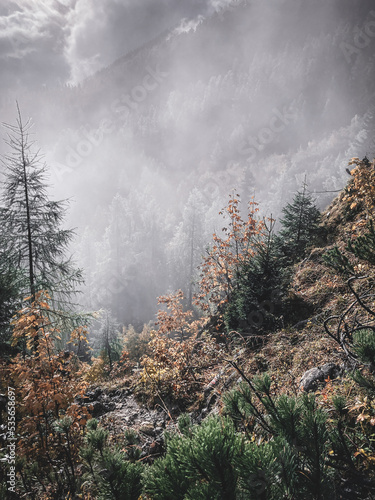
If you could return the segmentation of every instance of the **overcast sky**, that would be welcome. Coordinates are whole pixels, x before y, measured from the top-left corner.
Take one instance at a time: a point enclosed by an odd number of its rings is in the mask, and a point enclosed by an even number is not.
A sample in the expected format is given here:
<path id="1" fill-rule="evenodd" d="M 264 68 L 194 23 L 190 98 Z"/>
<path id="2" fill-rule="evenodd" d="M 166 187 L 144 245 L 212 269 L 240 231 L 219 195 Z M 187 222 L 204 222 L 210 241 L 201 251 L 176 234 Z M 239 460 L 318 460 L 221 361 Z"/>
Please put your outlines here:
<path id="1" fill-rule="evenodd" d="M 76 83 L 151 39 L 163 31 L 176 25 L 184 18 L 192 18 L 209 13 L 230 2 L 230 0 L 20 0 L 1 0 L 0 7 L 0 85 L 2 89 L 13 88 L 21 84 L 32 88 L 59 83 Z M 232 0 L 235 4 L 241 0 Z"/>

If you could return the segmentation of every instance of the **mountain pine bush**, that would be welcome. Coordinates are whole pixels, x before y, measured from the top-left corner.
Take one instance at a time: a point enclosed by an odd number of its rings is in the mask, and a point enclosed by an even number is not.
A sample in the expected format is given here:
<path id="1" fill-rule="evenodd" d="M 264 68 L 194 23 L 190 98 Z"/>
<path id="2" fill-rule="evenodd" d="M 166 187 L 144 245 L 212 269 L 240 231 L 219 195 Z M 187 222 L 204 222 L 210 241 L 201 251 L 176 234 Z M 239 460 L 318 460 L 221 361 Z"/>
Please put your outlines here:
<path id="1" fill-rule="evenodd" d="M 141 450 L 135 446 L 134 436 L 128 433 L 125 438 L 124 446 L 110 446 L 108 443 L 109 432 L 99 425 L 97 419 L 91 419 L 87 425 L 87 432 L 85 438 L 85 446 L 80 450 L 80 455 L 85 465 L 86 471 L 84 475 L 86 483 L 90 485 L 90 492 L 99 500 L 138 500 L 141 494 L 142 490 L 141 478 L 143 467 L 139 460 Z"/>
<path id="2" fill-rule="evenodd" d="M 236 500 L 239 496 L 239 477 L 236 462 L 243 452 L 243 439 L 228 419 L 221 419 L 217 417 L 210 417 L 201 424 L 191 427 L 183 426 L 184 433 L 169 436 L 167 440 L 167 449 L 165 457 L 155 462 L 154 466 L 148 469 L 145 476 L 145 490 L 154 500 L 174 500 L 178 498 L 191 500 L 204 499 L 218 499 Z"/>

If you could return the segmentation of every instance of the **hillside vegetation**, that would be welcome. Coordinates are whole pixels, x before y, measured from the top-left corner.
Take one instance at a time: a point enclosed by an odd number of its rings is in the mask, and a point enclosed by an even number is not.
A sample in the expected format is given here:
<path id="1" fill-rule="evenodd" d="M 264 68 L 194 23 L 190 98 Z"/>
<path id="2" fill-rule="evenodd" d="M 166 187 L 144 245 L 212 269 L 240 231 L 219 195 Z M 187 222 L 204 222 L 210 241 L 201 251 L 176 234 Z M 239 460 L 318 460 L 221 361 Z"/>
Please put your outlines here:
<path id="1" fill-rule="evenodd" d="M 146 325 L 140 334 L 130 327 L 117 339 L 109 316 L 103 323 L 103 351 L 89 362 L 86 327 L 76 326 L 64 351 L 59 348 L 60 330 L 53 318 L 49 293 L 38 291 L 12 319 L 12 346 L 2 360 L 0 389 L 4 394 L 0 425 L 7 422 L 6 402 L 16 401 L 16 427 L 11 433 L 15 443 L 14 482 L 9 489 L 6 472 L 1 472 L 2 498 L 58 499 L 71 498 L 175 500 L 224 499 L 294 500 L 301 499 L 372 499 L 375 494 L 375 406 L 374 402 L 375 330 L 375 233 L 372 220 L 375 200 L 375 162 L 353 158 L 348 185 L 322 214 L 317 211 L 306 185 L 284 209 L 279 233 L 274 232 L 275 220 L 260 218 L 257 202 L 251 200 L 245 212 L 239 196 L 233 192 L 223 213 L 226 227 L 214 237 L 200 268 L 199 290 L 189 310 L 182 291 L 159 297 L 160 308 L 155 326 Z M 4 434 L 0 460 L 10 465 L 11 455 Z M 140 422 L 137 412 L 146 420 Z"/>

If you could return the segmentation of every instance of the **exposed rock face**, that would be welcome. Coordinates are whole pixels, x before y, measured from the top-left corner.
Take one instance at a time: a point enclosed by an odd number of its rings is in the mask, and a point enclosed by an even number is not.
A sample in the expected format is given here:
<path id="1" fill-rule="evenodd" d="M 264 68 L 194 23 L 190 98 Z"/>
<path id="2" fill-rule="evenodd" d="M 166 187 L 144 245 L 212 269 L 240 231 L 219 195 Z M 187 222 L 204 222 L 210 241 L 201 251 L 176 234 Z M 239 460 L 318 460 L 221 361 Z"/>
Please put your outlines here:
<path id="1" fill-rule="evenodd" d="M 311 369 L 304 373 L 301 379 L 300 384 L 300 388 L 306 392 L 317 391 L 319 384 L 325 383 L 328 378 L 333 379 L 338 377 L 341 373 L 341 368 L 337 365 L 333 363 L 328 363 L 320 367 L 316 367 Z"/>

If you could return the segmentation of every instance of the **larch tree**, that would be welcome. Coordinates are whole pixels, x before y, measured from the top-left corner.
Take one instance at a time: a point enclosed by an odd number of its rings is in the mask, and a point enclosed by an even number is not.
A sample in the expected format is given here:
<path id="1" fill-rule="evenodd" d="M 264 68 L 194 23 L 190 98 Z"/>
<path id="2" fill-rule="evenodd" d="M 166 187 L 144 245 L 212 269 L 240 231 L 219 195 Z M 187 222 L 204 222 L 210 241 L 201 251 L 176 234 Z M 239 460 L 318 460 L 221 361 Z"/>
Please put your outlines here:
<path id="1" fill-rule="evenodd" d="M 221 316 L 234 294 L 240 287 L 242 273 L 247 265 L 256 255 L 264 227 L 264 221 L 259 220 L 257 203 L 252 200 L 248 203 L 248 208 L 246 216 L 242 218 L 240 207 L 240 198 L 239 194 L 230 195 L 228 205 L 220 213 L 226 222 L 226 226 L 222 230 L 222 237 L 214 232 L 213 243 L 199 268 L 200 273 L 199 291 L 195 297 L 195 304 L 203 310 Z"/>
<path id="2" fill-rule="evenodd" d="M 4 124 L 8 132 L 6 142 L 10 150 L 1 160 L 5 168 L 0 201 L 0 233 L 2 249 L 14 269 L 23 271 L 23 282 L 18 291 L 21 300 L 29 295 L 31 303 L 35 302 L 36 293 L 41 290 L 47 291 L 51 297 L 55 312 L 59 311 L 59 318 L 64 318 L 64 310 L 69 311 L 76 288 L 82 281 L 81 271 L 74 268 L 71 258 L 66 257 L 69 245 L 74 235 L 74 231 L 61 228 L 66 211 L 67 201 L 50 201 L 47 191 L 47 168 L 39 152 L 35 147 L 35 142 L 30 139 L 31 121 L 23 122 L 19 108 L 17 103 L 18 116 L 16 125 Z M 65 315 L 71 319 L 72 315 Z"/>

